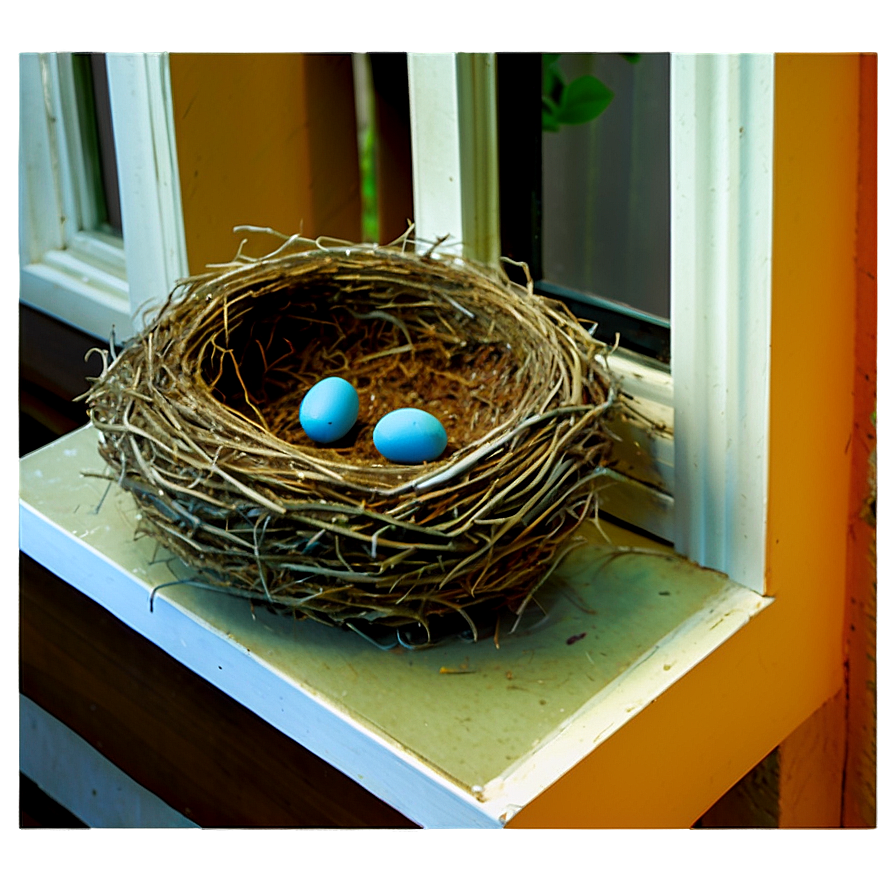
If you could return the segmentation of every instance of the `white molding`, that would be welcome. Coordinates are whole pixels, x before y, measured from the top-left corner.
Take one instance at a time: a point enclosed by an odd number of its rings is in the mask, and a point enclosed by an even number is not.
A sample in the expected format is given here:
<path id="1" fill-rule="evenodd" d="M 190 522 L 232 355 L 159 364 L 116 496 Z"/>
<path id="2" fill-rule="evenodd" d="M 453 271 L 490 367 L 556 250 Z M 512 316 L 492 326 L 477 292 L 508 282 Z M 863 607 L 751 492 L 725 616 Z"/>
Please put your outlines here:
<path id="1" fill-rule="evenodd" d="M 127 282 L 123 241 L 119 236 L 98 231 L 77 231 L 67 243 L 66 252 L 118 278 L 126 285 Z"/>
<path id="2" fill-rule="evenodd" d="M 458 134 L 459 117 L 454 54 L 424 54 L 408 53 L 408 70 L 412 153 L 415 235 L 422 240 L 434 240 L 450 235 L 452 242 L 463 240 L 463 220 L 461 186 L 460 150 Z"/>
<path id="3" fill-rule="evenodd" d="M 127 775 L 81 737 L 31 700 L 19 694 L 19 770 L 49 796 L 91 828 L 194 828 L 198 826 Z"/>
<path id="4" fill-rule="evenodd" d="M 494 54 L 410 54 L 408 58 L 414 195 L 415 236 L 426 242 L 448 237 L 444 247 L 456 253 L 460 245 L 464 255 L 495 266 L 500 256 L 497 138 L 496 64 Z"/>
<path id="5" fill-rule="evenodd" d="M 638 479 L 631 477 L 622 481 L 614 479 L 600 480 L 597 485 L 597 499 L 600 512 L 670 543 L 674 540 L 674 522 L 675 502 L 672 496 L 662 489 L 644 484 Z"/>
<path id="6" fill-rule="evenodd" d="M 46 58 L 37 54 L 21 54 L 19 61 L 20 95 L 19 154 L 19 241 L 21 267 L 39 261 L 44 251 L 49 248 L 60 248 L 64 243 L 61 173 L 59 169 L 58 132 L 51 124 L 54 114 L 52 106 L 50 76 Z"/>
<path id="7" fill-rule="evenodd" d="M 113 331 L 127 336 L 131 329 L 123 243 L 121 239 L 84 229 L 85 193 L 77 185 L 84 177 L 84 161 L 73 142 L 80 140 L 70 54 L 22 54 L 20 61 L 21 120 L 20 125 L 20 228 L 20 301 L 107 341 Z"/>
<path id="8" fill-rule="evenodd" d="M 771 242 L 774 60 L 773 55 L 673 55 L 671 63 L 672 237 L 672 370 L 675 392 L 675 548 L 697 563 L 721 571 L 760 594 L 764 587 L 767 498 L 769 359 L 771 302 Z"/>
<path id="9" fill-rule="evenodd" d="M 120 189 L 120 196 L 131 313 L 139 329 L 138 312 L 148 303 L 161 305 L 179 278 L 188 274 L 167 53 L 113 53 L 106 56 Z"/>
<path id="10" fill-rule="evenodd" d="M 45 261 L 23 267 L 20 271 L 20 292 L 22 304 L 28 305 L 93 335 L 105 343 L 114 335 L 116 339 L 129 335 L 132 329 L 126 282 L 117 281 L 111 276 L 100 279 L 103 272 L 80 261 L 70 253 L 53 251 L 46 253 Z"/>
<path id="11" fill-rule="evenodd" d="M 671 429 L 673 421 L 673 386 L 671 374 L 667 368 L 658 362 L 654 366 L 645 358 L 632 351 L 618 348 L 608 356 L 608 364 L 612 372 L 620 378 L 622 391 L 638 401 L 660 406 L 664 409 L 656 421 Z"/>
<path id="12" fill-rule="evenodd" d="M 623 727 L 629 719 L 654 702 L 666 690 L 682 679 L 722 644 L 774 602 L 732 582 L 727 582 L 710 602 L 638 657 L 609 684 L 582 706 L 542 748 L 525 758 L 505 775 L 490 782 L 483 789 L 483 803 L 509 808 L 501 817 L 506 823 L 526 802 L 526 798 L 533 790 L 544 792 L 558 779 L 557 769 L 562 766 L 564 757 L 576 752 L 589 752 L 607 741 Z"/>
<path id="13" fill-rule="evenodd" d="M 608 365 L 619 381 L 620 398 L 607 423 L 607 429 L 612 436 L 610 464 L 623 478 L 608 478 L 598 485 L 598 504 L 602 512 L 670 542 L 674 540 L 674 463 L 673 392 L 671 375 L 666 371 L 648 365 L 634 353 L 619 349 L 608 357 Z"/>
<path id="14" fill-rule="evenodd" d="M 617 439 L 614 443 L 613 456 L 617 463 L 616 469 L 671 496 L 674 488 L 674 398 L 671 375 L 642 363 L 635 354 L 617 350 L 608 360 L 609 368 L 618 379 L 620 395 L 617 408 L 610 416 L 608 427 Z"/>
<path id="15" fill-rule="evenodd" d="M 90 161 L 81 140 L 82 125 L 81 112 L 78 106 L 77 87 L 72 53 L 51 53 L 44 56 L 48 70 L 52 75 L 55 88 L 52 94 L 55 115 L 64 138 L 59 141 L 60 163 L 72 175 L 63 179 L 64 205 L 71 212 L 65 216 L 64 226 L 66 245 L 71 245 L 81 232 L 95 230 L 99 223 L 99 213 L 92 187 L 92 178 L 88 176 Z M 119 264 L 124 272 L 124 258 L 123 247 L 119 238 Z"/>
<path id="16" fill-rule="evenodd" d="M 96 231 L 78 179 L 83 177 L 70 57 L 66 54 L 21 54 L 20 61 L 20 300 L 105 341 L 114 330 L 117 338 L 128 338 L 142 325 L 141 309 L 148 303 L 161 304 L 180 277 L 188 274 L 183 226 L 167 54 L 111 54 L 107 58 L 125 241 Z"/>
<path id="17" fill-rule="evenodd" d="M 460 138 L 464 239 L 465 247 L 472 258 L 496 266 L 501 255 L 500 234 L 500 203 L 498 155 L 497 78 L 495 54 L 475 53 L 457 54 L 458 105 L 461 125 Z"/>

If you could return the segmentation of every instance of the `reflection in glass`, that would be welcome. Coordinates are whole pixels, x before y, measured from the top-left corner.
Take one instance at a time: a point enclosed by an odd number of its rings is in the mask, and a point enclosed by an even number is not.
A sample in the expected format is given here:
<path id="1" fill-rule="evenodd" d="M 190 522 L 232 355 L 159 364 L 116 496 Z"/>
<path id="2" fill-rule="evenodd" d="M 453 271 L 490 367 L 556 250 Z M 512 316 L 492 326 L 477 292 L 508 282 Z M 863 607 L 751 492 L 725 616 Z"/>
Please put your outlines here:
<path id="1" fill-rule="evenodd" d="M 669 317 L 670 178 L 669 173 L 669 54 L 543 54 L 547 67 L 544 86 L 552 91 L 555 102 L 562 92 L 558 79 L 579 103 L 545 123 L 549 128 L 560 119 L 557 131 L 543 130 L 543 278 L 549 282 L 628 305 L 667 321 Z M 598 81 L 614 94 L 608 104 L 601 103 Z"/>

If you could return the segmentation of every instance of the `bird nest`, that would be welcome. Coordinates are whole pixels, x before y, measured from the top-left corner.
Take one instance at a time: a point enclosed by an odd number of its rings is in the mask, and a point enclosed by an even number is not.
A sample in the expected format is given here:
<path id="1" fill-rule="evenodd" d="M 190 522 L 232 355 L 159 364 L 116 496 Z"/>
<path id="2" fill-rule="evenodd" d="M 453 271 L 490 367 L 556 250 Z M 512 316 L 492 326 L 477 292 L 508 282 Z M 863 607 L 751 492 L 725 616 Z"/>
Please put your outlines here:
<path id="1" fill-rule="evenodd" d="M 564 307 L 510 281 L 506 274 L 403 242 L 381 247 L 289 238 L 273 253 L 254 259 L 239 252 L 234 261 L 179 283 L 154 321 L 118 353 L 104 353 L 104 370 L 85 395 L 110 478 L 134 495 L 141 527 L 209 584 L 274 609 L 336 625 L 415 626 L 427 640 L 434 622 L 459 613 L 476 636 L 475 616 L 509 609 L 519 615 L 560 557 L 569 535 L 595 508 L 594 480 L 608 458 L 609 440 L 602 423 L 615 395 L 603 344 L 594 340 Z M 373 447 L 371 432 L 383 414 L 406 405 L 426 409 L 444 423 L 449 443 L 440 460 L 418 465 L 389 463 Z M 327 376 L 341 376 L 354 385 L 360 398 L 358 422 L 344 439 L 324 447 L 309 440 L 299 423 L 299 405 L 309 387 Z"/>

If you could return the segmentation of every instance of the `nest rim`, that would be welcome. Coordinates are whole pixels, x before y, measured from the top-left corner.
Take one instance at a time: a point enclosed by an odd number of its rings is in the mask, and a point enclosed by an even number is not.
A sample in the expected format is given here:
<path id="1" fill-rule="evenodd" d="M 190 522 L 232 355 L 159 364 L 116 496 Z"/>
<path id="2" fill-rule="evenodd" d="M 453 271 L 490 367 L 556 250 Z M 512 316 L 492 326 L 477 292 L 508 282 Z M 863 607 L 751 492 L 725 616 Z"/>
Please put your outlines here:
<path id="1" fill-rule="evenodd" d="M 608 443 L 600 425 L 616 398 L 616 385 L 605 362 L 610 349 L 587 333 L 564 307 L 517 284 L 505 274 L 447 253 L 421 252 L 405 238 L 387 246 L 289 238 L 274 252 L 256 259 L 238 252 L 233 261 L 179 282 L 153 321 L 117 355 L 104 355 L 104 369 L 85 396 L 112 478 L 132 493 L 150 519 L 145 528 L 205 578 L 235 593 L 265 601 L 274 609 L 339 624 L 354 618 L 395 624 L 411 621 L 426 626 L 429 615 L 464 611 L 484 602 L 512 605 L 518 615 L 558 560 L 557 548 L 590 511 L 594 497 L 587 486 L 606 458 Z M 160 347 L 166 323 L 203 296 L 179 339 L 182 346 L 209 324 L 216 333 L 230 329 L 234 286 L 244 290 L 242 297 L 257 297 L 258 285 L 274 278 L 279 285 L 317 264 L 357 273 L 358 262 L 375 270 L 399 265 L 420 274 L 445 276 L 500 297 L 510 305 L 509 317 L 522 327 L 536 321 L 534 341 L 549 332 L 562 375 L 538 393 L 536 405 L 518 402 L 512 415 L 473 442 L 424 465 L 350 462 L 330 448 L 294 445 L 217 399 L 202 378 L 189 378 L 176 390 L 177 374 L 195 374 L 195 368 L 173 371 L 164 364 L 171 346 Z M 551 445 L 564 470 L 554 493 L 547 494 L 543 483 L 511 513 L 481 513 L 489 504 L 473 488 L 478 528 L 465 557 L 445 552 L 463 529 L 441 518 L 436 526 L 416 522 L 421 505 L 437 506 L 441 496 L 467 488 L 496 469 L 495 458 L 519 449 L 533 436 Z M 544 559 L 539 555 L 537 574 L 514 591 L 512 570 L 505 570 L 502 587 L 478 590 L 502 555 L 519 554 L 533 536 L 532 511 L 542 509 L 547 495 L 550 513 L 565 501 L 580 500 L 573 526 L 564 521 L 563 536 Z M 308 546 L 314 543 L 306 531 L 318 526 L 335 545 L 339 568 L 309 556 L 307 546 L 296 563 L 297 534 L 286 536 L 286 548 L 269 551 L 270 535 L 286 518 L 297 519 Z M 235 527 L 248 571 L 234 577 L 232 568 L 215 569 L 235 540 L 223 532 L 225 547 L 208 547 L 205 538 L 216 517 L 232 518 L 236 506 L 244 525 Z M 162 460 L 182 468 L 192 451 L 193 486 L 154 469 Z M 405 575 L 396 556 L 408 551 L 439 558 Z M 457 325 L 491 307 L 487 301 L 470 308 L 451 300 Z M 135 395 L 143 394 L 156 417 L 134 422 Z M 312 581 L 304 592 L 287 595 L 282 573 Z M 125 459 L 122 444 L 138 440 L 152 457 Z M 580 438 L 593 442 L 572 461 L 563 453 Z M 195 426 L 208 425 L 215 445 L 197 443 Z M 360 518 L 343 527 L 331 520 L 359 508 Z M 466 566 L 468 575 L 460 591 L 445 588 Z M 346 596 L 357 581 L 366 587 L 365 597 L 356 601 Z M 122 371 L 116 399 L 125 405 L 110 409 L 110 390 Z M 126 367 L 140 357 L 141 377 L 128 379 Z M 235 467 L 222 453 L 239 453 L 244 464 Z M 539 454 L 542 479 L 555 475 Z M 401 574 L 375 578 L 398 565 Z M 503 492 L 513 491 L 505 472 Z M 340 538 L 353 541 L 349 554 Z M 446 572 L 443 554 L 454 566 Z M 401 537 L 392 537 L 398 520 Z M 524 471 L 516 479 L 534 478 Z M 163 481 L 160 494 L 150 494 Z"/>

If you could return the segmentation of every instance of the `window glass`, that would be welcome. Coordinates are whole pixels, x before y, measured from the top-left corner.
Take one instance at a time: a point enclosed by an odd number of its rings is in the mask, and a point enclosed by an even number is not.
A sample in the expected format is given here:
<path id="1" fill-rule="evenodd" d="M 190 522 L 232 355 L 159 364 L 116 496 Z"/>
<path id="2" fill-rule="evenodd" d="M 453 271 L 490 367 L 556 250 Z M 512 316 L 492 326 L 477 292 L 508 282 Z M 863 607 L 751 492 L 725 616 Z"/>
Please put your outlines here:
<path id="1" fill-rule="evenodd" d="M 81 221 L 82 229 L 104 231 L 121 236 L 122 230 L 118 177 L 114 145 L 110 99 L 105 54 L 99 53 L 74 53 L 72 59 L 80 129 L 80 137 L 84 152 L 86 175 L 93 200 L 91 206 L 96 220 Z"/>
<path id="2" fill-rule="evenodd" d="M 506 53 L 497 55 L 501 240 L 503 255 L 527 265 L 538 292 L 564 300 L 577 317 L 597 322 L 601 339 L 612 343 L 618 335 L 620 346 L 667 365 L 670 357 L 670 251 L 669 54 L 576 54 Z"/>
<path id="3" fill-rule="evenodd" d="M 542 278 L 562 286 L 618 302 L 667 320 L 669 315 L 669 54 L 600 54 L 543 54 L 542 207 Z"/>

